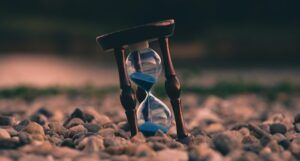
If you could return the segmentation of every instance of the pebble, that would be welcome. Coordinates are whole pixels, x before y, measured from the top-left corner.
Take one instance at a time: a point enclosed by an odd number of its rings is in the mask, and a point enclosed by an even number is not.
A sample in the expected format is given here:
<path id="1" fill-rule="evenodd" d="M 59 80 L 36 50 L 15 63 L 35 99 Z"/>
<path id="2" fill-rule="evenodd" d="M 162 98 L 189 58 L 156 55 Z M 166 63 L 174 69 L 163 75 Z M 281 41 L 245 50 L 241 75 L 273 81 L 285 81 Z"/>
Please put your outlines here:
<path id="1" fill-rule="evenodd" d="M 130 129 L 130 127 L 127 121 L 121 121 L 123 122 L 119 122 L 117 125 L 117 126 L 126 131 L 129 131 Z"/>
<path id="2" fill-rule="evenodd" d="M 30 134 L 36 134 L 45 135 L 44 130 L 42 126 L 35 122 L 30 122 L 21 130 Z"/>
<path id="3" fill-rule="evenodd" d="M 150 142 L 147 144 L 151 147 L 152 147 L 153 150 L 158 151 L 168 148 L 165 144 L 158 142 Z"/>
<path id="4" fill-rule="evenodd" d="M 14 128 L 10 127 L 9 128 L 5 128 L 6 131 L 12 136 L 17 136 L 18 134 L 18 133 Z"/>
<path id="5" fill-rule="evenodd" d="M 67 138 L 63 140 L 60 146 L 65 147 L 75 148 L 76 145 L 74 144 L 72 139 L 68 138 Z"/>
<path id="6" fill-rule="evenodd" d="M 154 157 L 156 155 L 155 151 L 153 151 L 151 147 L 150 148 L 148 144 L 141 144 L 137 146 L 135 151 L 135 155 L 138 157 Z"/>
<path id="7" fill-rule="evenodd" d="M 79 118 L 73 118 L 67 122 L 65 126 L 65 127 L 69 129 L 70 128 L 78 125 L 82 125 L 85 123 Z"/>
<path id="8" fill-rule="evenodd" d="M 35 122 L 41 125 L 45 125 L 47 123 L 45 122 L 49 122 L 48 121 L 47 117 L 41 114 L 35 114 L 31 116 L 30 119 L 30 120 Z"/>
<path id="9" fill-rule="evenodd" d="M 20 132 L 18 136 L 19 136 L 20 140 L 20 143 L 23 145 L 28 144 L 32 142 L 32 138 L 28 133 L 24 132 Z"/>
<path id="10" fill-rule="evenodd" d="M 42 107 L 35 113 L 37 114 L 41 114 L 47 117 L 48 118 L 50 118 L 54 115 L 53 112 L 50 111 L 44 107 Z"/>
<path id="11" fill-rule="evenodd" d="M 188 161 L 188 156 L 187 152 L 173 149 L 164 149 L 166 150 L 162 150 L 158 152 L 157 153 L 158 158 L 163 161 L 166 161 L 171 159 L 173 161 Z"/>
<path id="12" fill-rule="evenodd" d="M 93 121 L 92 119 L 93 123 L 96 123 L 102 125 L 109 123 L 111 123 L 112 122 L 110 118 L 108 116 L 101 114 L 98 112 L 93 108 L 87 108 L 86 110 L 85 108 L 85 113 L 94 117 Z"/>
<path id="13" fill-rule="evenodd" d="M 11 139 L 0 139 L 0 149 L 15 149 L 21 145 L 17 142 Z"/>
<path id="14" fill-rule="evenodd" d="M 52 153 L 53 147 L 51 143 L 47 142 L 43 142 L 43 143 L 35 145 L 36 144 L 31 144 L 24 146 L 20 148 L 20 151 L 27 153 L 32 153 L 42 155 L 46 155 Z"/>
<path id="15" fill-rule="evenodd" d="M 133 144 L 129 141 L 121 137 L 104 137 L 104 143 L 105 147 L 121 146 L 124 146 L 122 145 L 126 146 L 131 145 Z"/>
<path id="16" fill-rule="evenodd" d="M 103 138 L 99 136 L 90 136 L 90 137 L 83 139 L 81 143 L 80 144 L 84 145 L 84 147 L 83 151 L 89 153 L 99 152 L 99 151 L 104 149 L 105 148 L 103 140 Z"/>
<path id="17" fill-rule="evenodd" d="M 130 133 L 125 131 L 122 129 L 118 129 L 115 133 L 116 136 L 118 136 L 122 137 L 126 139 L 129 139 L 130 137 Z"/>
<path id="18" fill-rule="evenodd" d="M 13 125 L 14 122 L 12 118 L 8 116 L 4 116 L 0 115 L 0 126 L 8 126 Z"/>
<path id="19" fill-rule="evenodd" d="M 11 137 L 9 133 L 8 134 L 7 130 L 3 129 L 0 128 L 0 139 L 10 139 Z"/>
<path id="20" fill-rule="evenodd" d="M 50 122 L 48 125 L 51 130 L 60 135 L 66 136 L 68 133 L 68 131 L 61 123 L 57 122 Z"/>
<path id="21" fill-rule="evenodd" d="M 288 131 L 287 130 L 286 126 L 280 123 L 273 123 L 275 124 L 271 124 L 270 127 L 270 133 L 273 134 L 279 133 L 284 134 Z"/>
<path id="22" fill-rule="evenodd" d="M 53 157 L 58 158 L 74 158 L 80 156 L 81 152 L 80 154 L 80 151 L 70 148 L 66 147 L 57 147 L 53 148 L 51 155 L 52 153 Z"/>
<path id="23" fill-rule="evenodd" d="M 204 159 L 208 161 L 222 161 L 224 160 L 223 156 L 219 153 L 210 148 L 209 145 L 208 145 L 204 143 L 197 146 L 193 146 L 188 149 L 189 153 L 189 161 L 199 161 Z"/>
<path id="24" fill-rule="evenodd" d="M 101 128 L 101 126 L 97 124 L 91 123 L 87 123 L 83 124 L 84 126 L 88 131 L 88 132 L 97 133 Z"/>
<path id="25" fill-rule="evenodd" d="M 101 129 L 99 132 L 100 135 L 104 137 L 110 137 L 115 135 L 115 129 L 111 128 L 107 128 L 105 129 Z"/>
<path id="26" fill-rule="evenodd" d="M 131 142 L 138 144 L 145 143 L 146 141 L 145 137 L 144 136 L 141 132 L 138 132 L 136 135 L 131 138 Z"/>
<path id="27" fill-rule="evenodd" d="M 75 134 L 80 133 L 86 133 L 87 132 L 87 128 L 86 130 L 83 125 L 76 125 L 78 126 L 71 127 L 69 130 L 69 135 L 68 135 L 70 138 L 74 136 Z"/>
<path id="28" fill-rule="evenodd" d="M 14 128 L 18 131 L 20 131 L 26 127 L 30 122 L 30 120 L 26 119 L 17 124 Z"/>
<path id="29" fill-rule="evenodd" d="M 226 155 L 228 154 L 235 149 L 239 148 L 241 147 L 241 143 L 240 139 L 236 136 L 235 137 L 236 132 L 235 134 L 229 133 L 220 133 L 218 134 L 217 134 L 212 137 L 212 141 L 216 149 L 217 150 L 224 155 Z"/>
<path id="30" fill-rule="evenodd" d="M 70 116 L 70 118 L 79 118 L 84 121 L 86 121 L 86 117 L 85 114 L 81 109 L 77 108 L 76 108 Z"/>
<path id="31" fill-rule="evenodd" d="M 212 124 L 211 124 L 204 128 L 205 132 L 209 134 L 211 134 L 221 132 L 225 130 L 224 126 L 222 124 L 218 123 L 214 123 Z"/>

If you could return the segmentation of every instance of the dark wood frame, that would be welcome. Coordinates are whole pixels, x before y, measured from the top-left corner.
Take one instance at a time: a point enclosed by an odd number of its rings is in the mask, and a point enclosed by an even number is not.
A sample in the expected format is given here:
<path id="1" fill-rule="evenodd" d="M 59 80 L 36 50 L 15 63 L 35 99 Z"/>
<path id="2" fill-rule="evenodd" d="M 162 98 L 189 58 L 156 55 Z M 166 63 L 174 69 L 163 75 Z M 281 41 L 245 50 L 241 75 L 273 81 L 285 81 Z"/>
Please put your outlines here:
<path id="1" fill-rule="evenodd" d="M 180 83 L 177 77 L 171 58 L 169 47 L 169 41 L 168 37 L 173 35 L 175 24 L 174 20 L 170 19 L 172 20 L 167 20 L 148 24 L 127 29 L 108 34 L 106 34 L 96 38 L 97 41 L 104 50 L 114 49 L 115 57 L 117 63 L 120 83 L 121 93 L 120 97 L 121 103 L 124 108 L 130 128 L 132 137 L 138 132 L 136 113 L 136 98 L 140 102 L 144 99 L 145 95 L 144 90 L 137 88 L 137 94 L 135 95 L 131 87 L 131 84 L 126 71 L 125 70 L 125 55 L 124 48 L 126 48 L 128 44 L 131 44 L 147 40 L 147 41 L 158 40 L 160 45 L 161 53 L 162 55 L 166 81 L 165 82 L 165 87 L 167 94 L 170 99 L 174 114 L 175 118 L 177 131 L 177 135 L 179 139 L 183 139 L 188 136 L 185 130 L 184 122 L 182 113 L 182 109 L 180 95 L 181 90 L 180 87 Z"/>

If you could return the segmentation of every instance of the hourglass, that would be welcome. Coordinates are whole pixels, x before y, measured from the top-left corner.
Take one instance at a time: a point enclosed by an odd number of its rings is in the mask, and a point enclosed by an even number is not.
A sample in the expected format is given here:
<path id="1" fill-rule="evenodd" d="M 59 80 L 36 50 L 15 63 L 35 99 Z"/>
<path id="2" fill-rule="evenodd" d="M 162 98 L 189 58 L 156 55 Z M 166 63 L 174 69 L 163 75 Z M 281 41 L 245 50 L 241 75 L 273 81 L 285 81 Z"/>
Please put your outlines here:
<path id="1" fill-rule="evenodd" d="M 126 116 L 129 124 L 132 136 L 134 136 L 139 130 L 148 136 L 153 135 L 159 130 L 166 133 L 171 125 L 172 119 L 172 113 L 165 104 L 151 93 L 151 89 L 157 82 L 162 69 L 162 64 L 163 64 L 166 81 L 165 82 L 165 86 L 166 92 L 170 100 L 172 107 L 176 124 L 178 138 L 182 139 L 187 137 L 184 126 L 182 114 L 180 94 L 180 84 L 177 78 L 172 62 L 169 49 L 169 42 L 168 37 L 172 35 L 174 31 L 175 24 L 174 20 L 166 20 L 164 21 L 156 22 L 119 31 L 107 34 L 97 37 L 97 41 L 104 50 L 108 50 L 113 49 L 118 68 L 119 77 L 121 92 L 120 98 L 122 106 L 124 107 Z M 160 57 L 153 49 L 149 48 L 149 42 L 158 39 L 161 51 L 162 61 Z M 137 85 L 136 95 L 131 87 L 131 82 Z M 125 48 L 129 48 L 130 52 L 125 62 Z M 136 97 L 140 104 L 136 111 Z"/>
<path id="2" fill-rule="evenodd" d="M 160 57 L 154 50 L 150 49 L 147 41 L 143 42 L 130 45 L 129 44 L 129 48 L 131 52 L 128 56 L 126 60 L 126 66 L 128 74 L 131 80 L 137 85 L 139 90 L 143 90 L 146 94 L 143 101 L 140 104 L 137 110 L 137 114 L 138 128 L 144 135 L 149 136 L 153 135 L 159 130 L 160 130 L 166 133 L 171 125 L 172 118 L 172 114 L 166 105 L 162 101 L 157 98 L 151 93 L 151 89 L 158 79 L 161 72 L 161 61 Z"/>

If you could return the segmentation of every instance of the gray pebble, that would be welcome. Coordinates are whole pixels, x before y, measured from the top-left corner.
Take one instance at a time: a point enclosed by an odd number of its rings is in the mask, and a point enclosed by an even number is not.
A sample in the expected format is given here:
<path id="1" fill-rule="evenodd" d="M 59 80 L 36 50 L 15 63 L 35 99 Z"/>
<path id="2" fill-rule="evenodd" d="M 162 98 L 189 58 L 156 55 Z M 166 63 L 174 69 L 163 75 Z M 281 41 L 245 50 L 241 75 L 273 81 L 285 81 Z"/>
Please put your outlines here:
<path id="1" fill-rule="evenodd" d="M 273 134 L 279 133 L 284 134 L 288 131 L 287 130 L 286 126 L 280 123 L 273 123 L 275 124 L 271 124 L 270 127 L 270 133 Z"/>
<path id="2" fill-rule="evenodd" d="M 13 119 L 12 118 L 8 116 L 4 116 L 0 115 L 0 126 L 8 126 L 13 125 Z"/>
<path id="3" fill-rule="evenodd" d="M 84 126 L 88 131 L 88 132 L 97 133 L 101 128 L 101 126 L 97 124 L 91 123 L 85 123 Z"/>

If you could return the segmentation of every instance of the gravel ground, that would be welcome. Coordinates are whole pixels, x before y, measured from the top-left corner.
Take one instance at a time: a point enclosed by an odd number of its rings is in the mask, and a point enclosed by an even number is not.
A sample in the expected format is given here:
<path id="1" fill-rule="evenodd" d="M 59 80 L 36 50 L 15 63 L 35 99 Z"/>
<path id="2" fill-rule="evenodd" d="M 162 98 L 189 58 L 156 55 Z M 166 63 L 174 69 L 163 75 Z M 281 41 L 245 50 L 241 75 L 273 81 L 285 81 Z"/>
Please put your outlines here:
<path id="1" fill-rule="evenodd" d="M 61 94 L 56 96 L 40 97 L 30 101 L 16 98 L 0 100 L 0 161 L 18 160 L 22 161 L 45 160 L 62 160 L 67 161 L 71 160 L 82 161 L 102 160 L 125 161 L 131 160 L 186 161 L 231 161 L 256 161 L 265 160 L 275 161 L 290 160 L 295 161 L 300 159 L 300 95 L 292 95 L 278 94 L 275 100 L 269 100 L 261 95 L 249 94 L 234 95 L 224 98 L 213 96 L 202 96 L 194 94 L 183 95 L 184 111 L 184 116 L 188 130 L 190 134 L 190 139 L 181 142 L 176 140 L 176 130 L 174 124 L 166 135 L 158 130 L 155 136 L 147 137 L 140 133 L 131 138 L 123 111 L 116 94 L 108 94 L 102 98 L 75 96 Z"/>

